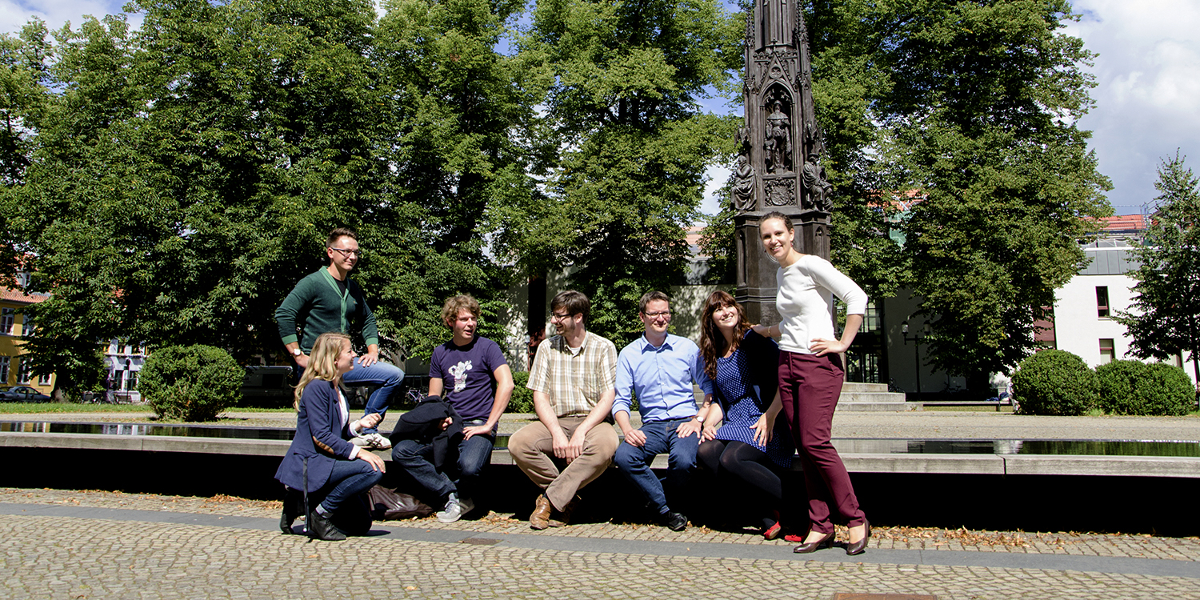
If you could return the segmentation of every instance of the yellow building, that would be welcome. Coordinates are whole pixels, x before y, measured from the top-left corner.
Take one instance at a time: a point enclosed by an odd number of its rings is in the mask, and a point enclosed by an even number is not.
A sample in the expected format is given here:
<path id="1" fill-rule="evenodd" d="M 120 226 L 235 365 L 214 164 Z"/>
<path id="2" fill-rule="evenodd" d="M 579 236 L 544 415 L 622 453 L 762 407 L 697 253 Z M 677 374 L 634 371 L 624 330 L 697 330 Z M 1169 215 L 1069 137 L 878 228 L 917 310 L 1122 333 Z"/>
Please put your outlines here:
<path id="1" fill-rule="evenodd" d="M 0 288 L 0 367 L 0 375 L 3 379 L 2 386 L 27 385 L 49 395 L 53 389 L 54 375 L 42 376 L 33 376 L 28 361 L 23 355 L 25 351 L 22 347 L 25 338 L 34 334 L 33 324 L 25 312 L 26 307 L 46 300 L 49 296 L 37 294 L 27 294 L 20 290 L 11 288 Z"/>

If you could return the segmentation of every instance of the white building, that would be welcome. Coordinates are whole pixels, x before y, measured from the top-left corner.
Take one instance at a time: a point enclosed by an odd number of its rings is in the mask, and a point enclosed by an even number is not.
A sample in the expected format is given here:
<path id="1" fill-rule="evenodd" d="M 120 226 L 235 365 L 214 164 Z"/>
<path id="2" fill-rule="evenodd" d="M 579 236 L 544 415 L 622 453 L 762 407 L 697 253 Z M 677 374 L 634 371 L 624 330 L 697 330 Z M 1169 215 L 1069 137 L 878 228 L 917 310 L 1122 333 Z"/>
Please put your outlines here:
<path id="1" fill-rule="evenodd" d="M 1143 217 L 1134 215 L 1106 218 L 1105 235 L 1086 245 L 1084 250 L 1090 260 L 1089 265 L 1056 292 L 1054 311 L 1054 347 L 1080 356 L 1089 366 L 1094 367 L 1119 359 L 1134 359 L 1129 349 L 1132 341 L 1125 327 L 1112 318 L 1115 313 L 1128 311 L 1133 301 L 1135 280 L 1129 274 L 1140 266 L 1132 254 L 1132 243 L 1136 241 L 1145 227 Z M 1175 356 L 1170 362 L 1183 368 L 1194 381 L 1195 375 L 1189 367 L 1190 356 Z"/>

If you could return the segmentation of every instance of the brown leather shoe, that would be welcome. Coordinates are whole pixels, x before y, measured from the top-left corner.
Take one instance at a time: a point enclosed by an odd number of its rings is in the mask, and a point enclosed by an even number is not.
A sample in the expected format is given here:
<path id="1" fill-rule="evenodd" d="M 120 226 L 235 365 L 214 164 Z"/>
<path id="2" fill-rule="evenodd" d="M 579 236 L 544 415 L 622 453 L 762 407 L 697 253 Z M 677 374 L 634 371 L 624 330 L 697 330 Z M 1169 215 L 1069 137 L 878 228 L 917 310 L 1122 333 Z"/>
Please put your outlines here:
<path id="1" fill-rule="evenodd" d="M 551 503 L 543 493 L 537 497 L 535 504 L 535 508 L 531 514 L 529 520 L 530 528 L 537 530 L 543 530 L 550 526 L 550 517 L 553 509 Z"/>
<path id="2" fill-rule="evenodd" d="M 871 531 L 870 523 L 864 519 L 865 531 L 863 538 L 857 542 L 849 543 L 846 548 L 846 554 L 852 556 L 864 553 L 868 543 Z"/>
<path id="3" fill-rule="evenodd" d="M 552 509 L 551 516 L 548 523 L 550 527 L 561 527 L 569 524 L 572 515 L 580 499 L 579 495 L 575 495 L 572 499 L 562 511 Z"/>
<path id="4" fill-rule="evenodd" d="M 831 547 L 835 537 L 836 531 L 827 534 L 823 537 L 811 543 L 803 543 L 793 548 L 793 553 L 811 553 L 823 547 Z"/>

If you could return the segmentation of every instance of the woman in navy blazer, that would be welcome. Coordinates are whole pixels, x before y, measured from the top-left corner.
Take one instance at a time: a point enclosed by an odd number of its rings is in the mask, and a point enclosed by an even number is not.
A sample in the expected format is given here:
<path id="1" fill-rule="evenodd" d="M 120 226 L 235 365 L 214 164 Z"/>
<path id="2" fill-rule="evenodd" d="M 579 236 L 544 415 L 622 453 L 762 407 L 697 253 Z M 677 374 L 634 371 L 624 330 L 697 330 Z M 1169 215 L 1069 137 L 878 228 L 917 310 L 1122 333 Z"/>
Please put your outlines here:
<path id="1" fill-rule="evenodd" d="M 376 427 L 381 419 L 380 414 L 371 414 L 353 422 L 349 421 L 348 406 L 338 387 L 343 375 L 353 368 L 354 353 L 348 336 L 340 333 L 327 333 L 319 336 L 313 346 L 309 363 L 295 391 L 295 406 L 298 412 L 296 434 L 275 476 L 279 481 L 293 490 L 308 492 L 326 491 L 324 499 L 308 517 L 308 530 L 322 540 L 343 540 L 346 536 L 329 520 L 341 504 L 374 486 L 382 477 L 385 466 L 381 458 L 347 441 L 363 430 Z M 289 510 L 289 502 L 285 501 L 280 525 L 284 533 L 291 533 L 291 523 L 298 514 Z"/>

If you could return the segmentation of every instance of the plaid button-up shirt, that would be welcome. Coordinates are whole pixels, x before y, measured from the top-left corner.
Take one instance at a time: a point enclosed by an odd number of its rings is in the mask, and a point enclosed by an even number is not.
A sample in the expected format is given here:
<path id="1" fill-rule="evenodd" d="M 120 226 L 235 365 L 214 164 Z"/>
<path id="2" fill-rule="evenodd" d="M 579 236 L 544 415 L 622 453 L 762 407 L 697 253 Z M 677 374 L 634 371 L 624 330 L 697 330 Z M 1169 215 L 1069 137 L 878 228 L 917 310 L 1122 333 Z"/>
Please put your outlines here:
<path id="1" fill-rule="evenodd" d="M 528 379 L 527 388 L 547 394 L 558 417 L 587 415 L 597 405 L 600 395 L 615 388 L 617 353 L 615 346 L 611 341 L 588 331 L 578 354 L 572 353 L 563 336 L 554 336 L 539 344 Z"/>

